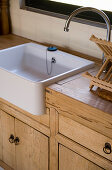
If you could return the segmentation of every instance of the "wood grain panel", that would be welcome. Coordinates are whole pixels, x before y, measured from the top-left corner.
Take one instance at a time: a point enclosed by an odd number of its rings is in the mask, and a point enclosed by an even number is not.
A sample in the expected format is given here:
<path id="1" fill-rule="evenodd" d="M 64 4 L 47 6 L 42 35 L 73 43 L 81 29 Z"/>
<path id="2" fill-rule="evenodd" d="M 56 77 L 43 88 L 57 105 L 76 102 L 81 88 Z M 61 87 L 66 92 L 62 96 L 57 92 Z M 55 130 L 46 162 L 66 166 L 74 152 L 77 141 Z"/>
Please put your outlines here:
<path id="1" fill-rule="evenodd" d="M 84 147 L 76 142 L 75 142 L 72 140 L 71 140 L 68 138 L 60 134 L 59 134 L 55 136 L 57 137 L 56 138 L 58 142 L 68 148 L 73 151 L 79 155 L 92 162 L 95 164 L 99 165 L 99 166 L 104 168 L 106 170 L 112 170 L 112 161 L 110 161 L 107 159 L 92 151 Z"/>
<path id="2" fill-rule="evenodd" d="M 3 144 L 3 159 L 2 159 L 6 164 L 14 169 L 15 167 L 15 145 L 14 143 L 10 143 L 9 140 L 10 135 L 13 134 L 14 136 L 14 118 L 6 113 L 2 111 L 1 112 L 2 128 Z"/>
<path id="3" fill-rule="evenodd" d="M 16 137 L 19 137 L 20 141 L 19 145 L 16 145 L 16 170 L 48 170 L 48 138 L 39 132 L 35 130 L 29 126 L 20 121 L 16 119 L 15 120 L 15 131 Z"/>
<path id="4" fill-rule="evenodd" d="M 51 132 L 50 141 L 50 170 L 58 170 L 58 143 L 55 138 L 55 137 L 58 132 L 57 130 L 58 126 L 58 115 L 57 111 L 53 108 L 50 108 L 50 128 Z"/>
<path id="5" fill-rule="evenodd" d="M 1 109 L 6 110 L 6 112 L 10 113 L 10 115 L 13 111 L 14 112 L 16 113 L 17 111 L 30 118 L 48 127 L 49 127 L 49 108 L 46 107 L 46 113 L 42 115 L 40 115 L 36 116 L 38 115 L 34 115 L 16 106 L 11 103 L 10 103 L 7 101 L 3 99 L 0 99 L 1 103 Z"/>
<path id="6" fill-rule="evenodd" d="M 50 136 L 50 131 L 48 127 L 43 125 L 44 124 L 45 124 L 49 126 L 49 109 L 46 109 L 47 113 L 39 116 L 33 115 L 29 113 L 29 114 L 26 112 L 11 104 L 2 99 L 1 100 L 1 109 L 13 116 L 18 119 L 22 121 L 32 127 L 43 133 L 48 136 Z"/>
<path id="7" fill-rule="evenodd" d="M 66 95 L 62 94 L 63 93 L 63 89 L 59 87 L 60 92 L 55 91 L 48 88 L 47 87 L 46 94 L 46 102 L 50 103 L 52 105 L 57 109 L 59 113 L 61 113 L 66 116 L 67 114 L 70 116 L 72 116 L 72 120 L 73 119 L 90 128 L 94 130 L 111 138 L 112 138 L 112 115 L 106 113 L 102 111 L 88 105 L 77 100 L 75 100 L 74 101 L 74 96 L 78 94 L 71 90 L 71 94 L 73 97 L 70 97 Z M 112 111 L 111 107 L 109 105 L 108 107 L 108 101 L 107 104 L 105 107 L 111 110 Z M 71 88 L 70 87 L 66 85 L 66 94 L 68 91 L 67 87 Z M 76 81 L 77 87 L 80 82 L 78 81 Z M 75 85 L 76 84 L 72 82 L 69 84 L 71 84 Z M 97 105 L 100 105 L 100 102 L 98 102 Z M 89 101 L 92 102 L 91 98 Z M 82 87 L 83 85 L 83 80 L 82 82 Z M 73 96 L 72 94 L 73 92 Z M 75 89 L 75 86 L 74 87 Z M 79 94 L 80 96 L 80 93 Z M 112 107 L 112 104 L 111 105 Z M 101 106 L 102 108 L 102 105 Z"/>
<path id="8" fill-rule="evenodd" d="M 91 150 L 95 152 L 112 161 L 112 153 L 110 154 L 105 154 L 103 151 L 103 147 L 104 147 L 106 142 L 110 143 L 112 147 L 112 139 L 109 138 L 86 127 L 70 119 L 60 115 L 59 118 L 59 132 L 64 135 L 82 145 Z"/>
<path id="9" fill-rule="evenodd" d="M 1 18 L 1 26 L 2 30 L 1 31 L 3 35 L 9 34 L 9 5 L 8 0 L 1 0 L 0 6 L 1 10 L 1 14 L 0 12 Z"/>
<path id="10" fill-rule="evenodd" d="M 90 161 L 81 156 L 61 145 L 59 145 L 59 170 L 103 170 L 103 168 L 101 168 Z"/>
<path id="11" fill-rule="evenodd" d="M 0 160 L 0 167 L 4 168 L 2 170 L 15 170 L 10 167 L 9 166 Z M 1 169 L 0 169 L 1 170 Z"/>

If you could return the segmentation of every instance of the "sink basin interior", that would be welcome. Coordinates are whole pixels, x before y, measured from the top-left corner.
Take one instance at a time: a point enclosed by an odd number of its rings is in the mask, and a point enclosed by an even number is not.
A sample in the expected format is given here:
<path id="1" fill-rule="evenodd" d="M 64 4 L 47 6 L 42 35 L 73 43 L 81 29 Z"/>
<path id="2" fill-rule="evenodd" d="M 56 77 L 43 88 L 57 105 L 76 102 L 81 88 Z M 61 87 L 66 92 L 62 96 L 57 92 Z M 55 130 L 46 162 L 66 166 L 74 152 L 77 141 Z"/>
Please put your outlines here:
<path id="1" fill-rule="evenodd" d="M 26 43 L 28 44 L 17 46 L 18 47 L 13 47 L 5 50 L 1 50 L 0 55 L 0 68 L 2 68 L 6 70 L 11 73 L 15 74 L 24 78 L 35 82 L 44 81 L 55 76 L 71 71 L 75 70 L 80 69 L 86 66 L 87 67 L 93 64 L 93 62 L 86 60 L 76 56 L 71 55 L 67 53 L 60 51 L 51 52 L 47 51 L 47 47 L 40 45 L 39 45 L 32 43 Z M 46 66 L 46 61 L 48 68 L 49 73 L 52 68 L 52 71 L 50 75 L 48 75 Z M 56 62 L 57 63 L 51 63 L 52 58 L 55 58 Z M 46 60 L 46 56 L 47 57 L 47 61 Z"/>
<path id="2" fill-rule="evenodd" d="M 0 97 L 26 111 L 32 114 L 37 115 L 44 114 L 45 112 L 45 86 L 50 85 L 50 84 L 58 81 L 73 75 L 90 68 L 93 67 L 94 63 L 88 60 L 83 59 L 79 57 L 63 52 L 58 50 L 54 52 L 47 51 L 47 47 L 45 46 L 40 45 L 32 43 L 26 43 L 28 44 L 21 45 L 14 47 L 2 50 L 0 50 L 0 76 L 1 80 L 0 87 Z M 56 59 L 54 63 L 52 63 L 52 59 Z M 50 73 L 51 71 L 51 74 L 47 74 Z M 48 72 L 47 70 L 48 67 Z"/>

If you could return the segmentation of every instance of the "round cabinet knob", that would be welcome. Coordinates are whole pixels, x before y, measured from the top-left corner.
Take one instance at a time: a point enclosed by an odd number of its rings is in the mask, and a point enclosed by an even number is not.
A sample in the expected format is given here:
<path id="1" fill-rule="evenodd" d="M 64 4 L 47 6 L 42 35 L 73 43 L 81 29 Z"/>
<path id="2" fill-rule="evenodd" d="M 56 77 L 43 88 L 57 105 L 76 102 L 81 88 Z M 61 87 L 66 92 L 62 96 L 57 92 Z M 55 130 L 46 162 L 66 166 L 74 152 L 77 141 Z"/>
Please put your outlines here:
<path id="1" fill-rule="evenodd" d="M 103 149 L 104 153 L 109 154 L 112 152 L 110 143 L 105 143 L 105 145 Z"/>
<path id="2" fill-rule="evenodd" d="M 17 136 L 14 140 L 15 145 L 18 145 L 20 141 L 20 140 Z"/>
<path id="3" fill-rule="evenodd" d="M 14 135 L 12 133 L 9 138 L 9 142 L 12 143 L 14 143 Z"/>

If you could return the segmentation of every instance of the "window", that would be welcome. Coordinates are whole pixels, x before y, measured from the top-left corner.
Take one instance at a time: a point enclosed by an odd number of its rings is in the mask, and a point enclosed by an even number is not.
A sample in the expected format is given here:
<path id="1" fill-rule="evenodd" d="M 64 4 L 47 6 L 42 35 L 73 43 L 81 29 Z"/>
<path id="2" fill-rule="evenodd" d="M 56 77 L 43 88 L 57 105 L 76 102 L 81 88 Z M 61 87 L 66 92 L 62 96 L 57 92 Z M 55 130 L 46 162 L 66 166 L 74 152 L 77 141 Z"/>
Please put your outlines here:
<path id="1" fill-rule="evenodd" d="M 33 10 L 38 12 L 43 13 L 50 15 L 61 17 L 65 17 L 65 16 L 70 14 L 72 11 L 82 6 L 87 7 L 92 7 L 100 9 L 104 11 L 108 16 L 112 25 L 112 0 L 24 0 L 25 8 L 28 10 Z M 85 12 L 81 13 L 76 17 L 88 20 L 93 21 L 104 23 L 105 22 L 102 17 L 95 13 L 91 12 Z"/>

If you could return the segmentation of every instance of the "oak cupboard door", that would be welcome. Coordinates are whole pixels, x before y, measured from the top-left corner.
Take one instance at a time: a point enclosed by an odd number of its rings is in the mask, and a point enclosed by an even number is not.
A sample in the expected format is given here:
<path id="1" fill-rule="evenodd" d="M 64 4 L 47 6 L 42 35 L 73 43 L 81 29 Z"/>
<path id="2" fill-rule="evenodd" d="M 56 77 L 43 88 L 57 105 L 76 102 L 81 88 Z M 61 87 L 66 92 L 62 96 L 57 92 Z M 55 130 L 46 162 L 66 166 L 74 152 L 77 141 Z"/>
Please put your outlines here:
<path id="1" fill-rule="evenodd" d="M 104 169 L 100 167 L 93 163 L 81 156 L 67 148 L 62 145 L 59 145 L 59 170 L 102 170 Z"/>
<path id="2" fill-rule="evenodd" d="M 2 160 L 2 132 L 1 119 L 1 109 L 0 111 L 0 160 Z"/>
<path id="3" fill-rule="evenodd" d="M 41 133 L 32 128 L 31 127 L 16 119 L 15 120 L 15 134 L 20 140 L 18 145 L 16 145 L 16 170 L 48 170 L 48 138 Z"/>
<path id="4" fill-rule="evenodd" d="M 15 121 L 14 117 L 13 117 L 2 111 L 1 112 L 1 119 L 2 135 L 2 150 L 3 148 L 2 155 L 2 161 L 6 163 L 6 164 L 14 169 L 15 169 L 15 145 L 14 143 L 10 143 L 9 140 L 9 138 L 11 134 L 14 135 L 14 119 Z"/>

